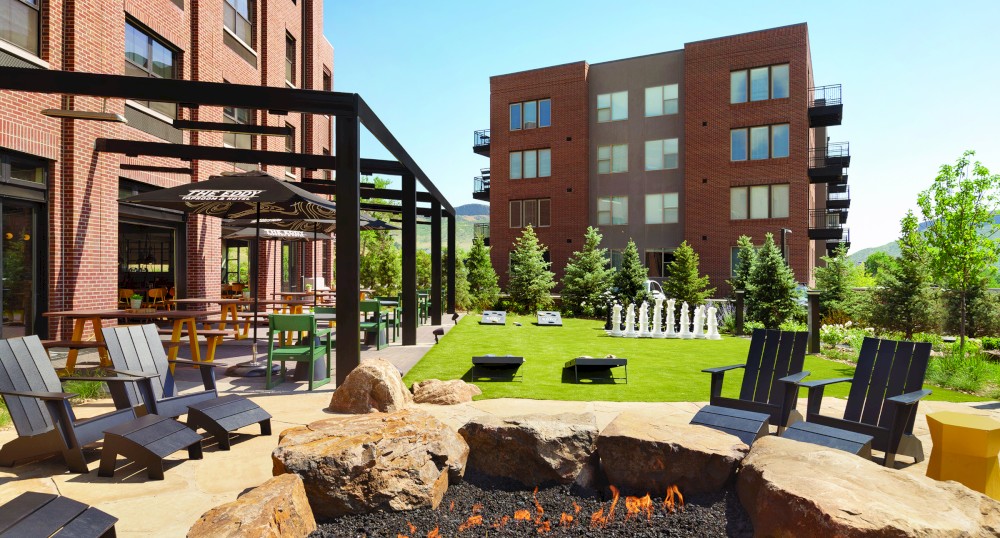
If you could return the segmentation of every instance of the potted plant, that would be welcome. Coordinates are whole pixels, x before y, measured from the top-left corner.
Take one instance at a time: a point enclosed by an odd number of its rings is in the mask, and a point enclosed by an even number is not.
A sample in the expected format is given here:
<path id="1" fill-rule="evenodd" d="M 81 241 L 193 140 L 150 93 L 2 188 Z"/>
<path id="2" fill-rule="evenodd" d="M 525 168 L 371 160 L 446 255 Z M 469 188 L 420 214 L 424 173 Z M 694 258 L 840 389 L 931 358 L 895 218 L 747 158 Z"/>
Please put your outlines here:
<path id="1" fill-rule="evenodd" d="M 142 304 L 143 296 L 137 293 L 130 296 L 130 305 L 132 309 L 137 309 L 141 308 Z"/>
<path id="2" fill-rule="evenodd" d="M 311 293 L 313 287 L 311 283 L 308 283 L 304 286 L 306 294 L 307 293 Z"/>
<path id="3" fill-rule="evenodd" d="M 242 291 L 242 295 L 244 299 L 249 299 L 250 297 L 250 291 L 248 287 L 244 287 L 244 289 Z"/>

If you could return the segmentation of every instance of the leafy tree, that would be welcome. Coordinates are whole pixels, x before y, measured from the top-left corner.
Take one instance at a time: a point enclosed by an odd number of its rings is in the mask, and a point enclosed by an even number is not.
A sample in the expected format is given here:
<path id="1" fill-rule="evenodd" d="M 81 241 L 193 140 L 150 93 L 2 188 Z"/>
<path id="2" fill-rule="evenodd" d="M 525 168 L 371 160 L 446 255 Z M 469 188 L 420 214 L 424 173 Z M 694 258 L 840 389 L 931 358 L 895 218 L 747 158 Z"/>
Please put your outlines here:
<path id="1" fill-rule="evenodd" d="M 833 256 L 825 256 L 821 258 L 825 263 L 825 267 L 817 267 L 815 271 L 816 285 L 820 292 L 820 304 L 821 310 L 826 316 L 836 312 L 847 313 L 849 309 L 847 304 L 852 292 L 851 287 L 855 285 L 857 270 L 854 265 L 847 257 L 847 250 L 846 245 L 842 244 L 834 252 Z"/>
<path id="2" fill-rule="evenodd" d="M 928 254 L 925 240 L 919 232 L 917 219 L 910 210 L 901 221 L 901 233 L 898 242 L 901 252 L 899 260 L 889 257 L 891 262 L 882 264 L 876 273 L 877 285 L 873 292 L 873 320 L 879 327 L 904 332 L 906 338 L 912 338 L 913 333 L 930 330 L 934 325 L 933 314 L 934 298 L 930 288 L 930 275 L 928 271 Z"/>
<path id="3" fill-rule="evenodd" d="M 467 270 L 467 279 L 470 298 L 470 307 L 480 311 L 491 308 L 499 301 L 500 289 L 498 283 L 498 277 L 491 263 L 489 248 L 485 246 L 484 242 L 481 236 L 476 235 L 473 240 L 473 244 L 465 261 L 464 265 Z"/>
<path id="4" fill-rule="evenodd" d="M 715 288 L 709 288 L 709 276 L 700 276 L 699 266 L 700 260 L 698 255 L 685 240 L 674 252 L 674 259 L 666 267 L 666 279 L 663 283 L 663 291 L 667 297 L 676 299 L 678 311 L 683 302 L 687 302 L 692 310 L 698 305 L 702 304 L 715 292 Z"/>
<path id="5" fill-rule="evenodd" d="M 873 277 L 877 277 L 882 271 L 890 269 L 896 263 L 896 259 L 887 253 L 882 251 L 878 251 L 871 254 L 865 261 L 863 265 L 866 272 Z M 900 248 L 902 249 L 902 245 L 900 244 Z"/>
<path id="6" fill-rule="evenodd" d="M 639 304 L 647 299 L 648 293 L 645 288 L 645 281 L 648 276 L 648 269 L 641 263 L 635 243 L 630 239 L 623 252 L 621 265 L 613 275 L 612 285 L 616 290 L 619 302 L 624 305 L 631 303 Z"/>
<path id="7" fill-rule="evenodd" d="M 753 245 L 751 237 L 742 234 L 737 241 L 738 252 L 737 259 L 736 270 L 732 280 L 728 281 L 733 291 L 741 289 L 746 290 L 753 263 L 755 262 L 757 255 L 757 250 Z"/>
<path id="8" fill-rule="evenodd" d="M 362 287 L 372 289 L 375 295 L 398 295 L 401 287 L 401 253 L 394 240 L 389 230 L 362 230 L 360 234 L 360 273 L 359 278 Z M 371 179 L 376 188 L 385 188 L 389 186 L 391 181 L 377 176 Z M 383 213 L 373 213 L 374 217 L 388 222 L 390 215 Z M 374 198 L 372 203 L 391 203 L 393 202 Z"/>
<path id="9" fill-rule="evenodd" d="M 925 233 L 928 246 L 930 265 L 933 275 L 939 283 L 959 296 L 959 326 L 960 348 L 964 353 L 969 296 L 984 278 L 989 279 L 995 271 L 994 266 L 1000 256 L 1000 245 L 993 237 L 1000 227 L 994 222 L 994 216 L 1000 207 L 997 191 L 1000 186 L 1000 175 L 991 175 L 988 169 L 979 162 L 971 163 L 969 159 L 975 153 L 967 150 L 954 166 L 943 165 L 933 184 L 918 196 L 918 204 L 925 220 L 931 222 Z M 979 227 L 987 227 L 988 233 L 980 236 Z"/>
<path id="10" fill-rule="evenodd" d="M 470 292 L 468 278 L 468 271 L 466 265 L 463 261 L 467 257 L 465 252 L 458 248 L 455 254 L 456 258 L 455 269 L 455 305 L 457 310 L 467 311 L 471 307 L 472 299 Z M 442 274 L 445 281 L 445 291 L 447 288 L 447 269 L 448 257 L 446 250 L 442 256 L 442 261 L 444 266 Z"/>
<path id="11" fill-rule="evenodd" d="M 544 252 L 548 249 L 543 245 L 539 243 L 533 228 L 530 224 L 524 230 L 521 236 L 515 240 L 514 247 L 510 254 L 511 261 L 509 271 L 508 292 L 514 311 L 529 312 L 547 309 L 552 305 L 551 290 L 555 286 L 554 275 L 549 269 L 552 263 L 544 261 Z"/>
<path id="12" fill-rule="evenodd" d="M 761 250 L 757 252 L 747 279 L 747 312 L 750 320 L 761 322 L 765 328 L 776 329 L 794 313 L 797 307 L 795 300 L 797 283 L 792 271 L 774 242 L 773 234 L 767 233 Z"/>
<path id="13" fill-rule="evenodd" d="M 993 336 L 997 334 L 1000 324 L 1000 305 L 997 297 L 988 290 L 989 280 L 984 277 L 977 280 L 965 295 L 966 305 L 965 328 L 967 336 L 974 337 Z M 953 313 L 960 311 L 962 300 L 962 294 L 954 290 L 944 292 L 944 304 L 947 312 Z M 961 330 L 961 318 L 957 316 L 944 316 L 944 329 L 953 334 Z"/>
<path id="14" fill-rule="evenodd" d="M 416 255 L 416 281 L 417 289 L 427 289 L 431 288 L 432 282 L 432 260 L 429 252 L 422 250 L 417 250 Z"/>
<path id="15" fill-rule="evenodd" d="M 562 281 L 562 308 L 565 313 L 591 317 L 599 315 L 604 309 L 604 294 L 609 290 L 614 272 L 610 267 L 606 255 L 608 250 L 598 248 L 602 237 L 594 227 L 588 227 L 583 249 L 573 253 L 565 268 L 565 275 Z"/>

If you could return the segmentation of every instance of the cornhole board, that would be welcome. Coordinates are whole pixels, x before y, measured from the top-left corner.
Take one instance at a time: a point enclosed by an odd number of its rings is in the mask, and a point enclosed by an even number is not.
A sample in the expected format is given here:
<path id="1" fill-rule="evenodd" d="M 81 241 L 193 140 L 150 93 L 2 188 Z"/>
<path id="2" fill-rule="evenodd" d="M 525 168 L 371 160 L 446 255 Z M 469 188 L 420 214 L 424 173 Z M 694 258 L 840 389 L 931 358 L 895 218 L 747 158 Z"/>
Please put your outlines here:
<path id="1" fill-rule="evenodd" d="M 624 380 L 626 385 L 628 383 L 627 362 L 627 358 L 613 357 L 605 358 L 577 357 L 565 363 L 563 369 L 572 368 L 574 371 L 574 375 L 577 382 L 579 382 L 581 371 L 585 378 L 593 378 L 593 376 L 586 374 L 597 372 L 607 372 L 608 376 L 607 379 L 613 382 L 620 380 Z M 610 370 L 615 367 L 625 367 L 625 377 L 614 377 Z"/>
<path id="2" fill-rule="evenodd" d="M 561 315 L 559 312 L 553 311 L 537 311 L 537 325 L 542 326 L 563 326 Z"/>
<path id="3" fill-rule="evenodd" d="M 479 323 L 483 325 L 506 325 L 506 311 L 484 311 Z"/>
<path id="4" fill-rule="evenodd" d="M 479 369 L 496 370 L 513 370 L 511 376 L 511 380 L 520 379 L 523 383 L 523 373 L 520 373 L 520 368 L 525 362 L 524 357 L 508 355 L 498 355 L 489 354 L 482 356 L 474 356 L 472 359 L 472 372 L 473 380 L 477 380 Z M 491 379 L 495 376 L 484 376 Z"/>

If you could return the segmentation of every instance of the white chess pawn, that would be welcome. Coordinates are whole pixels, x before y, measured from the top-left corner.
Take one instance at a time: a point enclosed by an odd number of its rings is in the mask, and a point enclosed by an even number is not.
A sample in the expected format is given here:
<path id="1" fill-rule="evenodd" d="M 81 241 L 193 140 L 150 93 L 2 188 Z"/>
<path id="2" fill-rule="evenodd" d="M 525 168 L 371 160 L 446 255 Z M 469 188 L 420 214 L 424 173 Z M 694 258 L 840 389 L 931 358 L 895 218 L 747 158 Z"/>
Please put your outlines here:
<path id="1" fill-rule="evenodd" d="M 639 317 L 639 324 L 638 337 L 649 337 L 650 335 L 649 329 L 648 308 L 648 303 L 644 301 L 643 302 L 640 308 Z"/>
<path id="2" fill-rule="evenodd" d="M 613 306 L 612 313 L 612 329 L 609 334 L 612 336 L 622 336 L 621 323 L 621 316 L 622 306 L 616 302 Z"/>
<path id="3" fill-rule="evenodd" d="M 680 331 L 679 336 L 683 339 L 691 339 L 693 336 L 690 330 L 690 315 L 688 303 L 685 300 L 682 304 L 680 315 Z"/>
<path id="4" fill-rule="evenodd" d="M 635 312 L 634 303 L 630 303 L 627 310 L 625 328 L 624 337 L 632 337 L 636 336 L 634 328 L 635 316 Z"/>
<path id="5" fill-rule="evenodd" d="M 667 319 L 665 337 L 668 338 L 677 338 L 678 334 L 675 330 L 675 299 L 672 298 L 667 300 Z"/>
<path id="6" fill-rule="evenodd" d="M 655 302 L 653 320 L 653 327 L 650 335 L 654 338 L 664 338 L 666 334 L 662 331 L 661 314 L 663 299 L 662 297 L 656 297 Z"/>
<path id="7" fill-rule="evenodd" d="M 708 333 L 706 338 L 710 340 L 720 340 L 721 337 L 718 331 L 717 308 L 713 305 L 708 308 Z"/>

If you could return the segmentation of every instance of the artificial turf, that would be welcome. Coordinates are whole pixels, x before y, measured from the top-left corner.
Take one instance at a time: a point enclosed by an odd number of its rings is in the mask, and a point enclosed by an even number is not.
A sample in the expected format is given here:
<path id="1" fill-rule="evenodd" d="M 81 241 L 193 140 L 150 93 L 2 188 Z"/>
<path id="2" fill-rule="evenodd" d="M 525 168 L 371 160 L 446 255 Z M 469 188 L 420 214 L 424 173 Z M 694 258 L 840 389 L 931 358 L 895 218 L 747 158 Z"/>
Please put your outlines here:
<path id="1" fill-rule="evenodd" d="M 483 394 L 475 399 L 514 398 L 585 401 L 708 401 L 710 375 L 700 371 L 705 368 L 745 363 L 750 339 L 724 335 L 722 341 L 607 337 L 601 321 L 565 318 L 563 327 L 535 326 L 533 316 L 508 316 L 506 326 L 479 325 L 479 315 L 469 315 L 463 317 L 403 378 L 407 385 L 426 379 L 471 379 L 471 357 L 488 354 L 524 356 L 526 361 L 521 370 L 523 381 L 476 381 Z M 576 383 L 562 368 L 567 361 L 580 356 L 604 357 L 610 354 L 628 359 L 628 383 L 586 382 Z M 806 356 L 804 369 L 811 372 L 809 379 L 822 379 L 853 376 L 853 367 L 816 356 Z M 934 392 L 928 399 L 951 401 L 983 401 L 979 397 L 926 385 Z M 726 372 L 724 395 L 737 396 L 742 376 L 742 369 Z M 825 395 L 846 398 L 850 383 L 827 386 Z M 624 377 L 623 368 L 615 368 L 615 377 Z"/>

